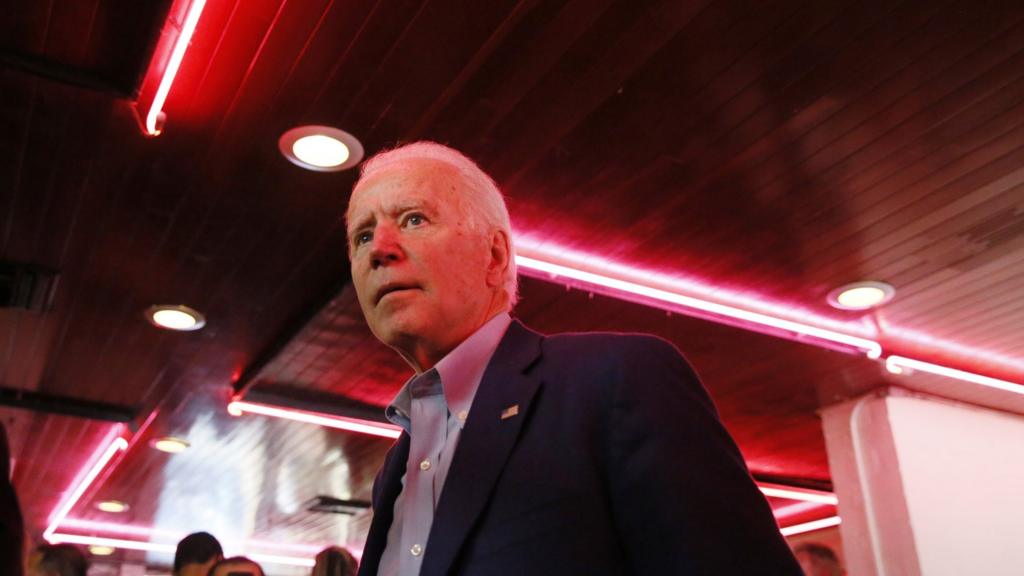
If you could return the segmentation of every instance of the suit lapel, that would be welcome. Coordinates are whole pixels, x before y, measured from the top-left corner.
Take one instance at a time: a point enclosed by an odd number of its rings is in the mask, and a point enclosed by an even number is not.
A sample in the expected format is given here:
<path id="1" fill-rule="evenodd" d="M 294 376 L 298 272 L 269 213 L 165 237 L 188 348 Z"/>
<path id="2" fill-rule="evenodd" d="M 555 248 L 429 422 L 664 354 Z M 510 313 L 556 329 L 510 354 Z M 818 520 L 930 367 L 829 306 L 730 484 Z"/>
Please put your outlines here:
<path id="1" fill-rule="evenodd" d="M 473 402 L 469 417 L 463 430 L 435 514 L 421 571 L 422 576 L 442 575 L 448 572 L 489 498 L 528 415 L 540 383 L 523 372 L 539 358 L 542 336 L 514 321 L 509 327 L 485 372 Z"/>
<path id="2" fill-rule="evenodd" d="M 389 452 L 375 484 L 373 516 L 360 564 L 359 574 L 376 575 L 381 557 L 387 542 L 388 533 L 393 520 L 394 503 L 402 488 L 402 478 L 404 474 L 410 446 L 410 437 L 404 432 Z"/>

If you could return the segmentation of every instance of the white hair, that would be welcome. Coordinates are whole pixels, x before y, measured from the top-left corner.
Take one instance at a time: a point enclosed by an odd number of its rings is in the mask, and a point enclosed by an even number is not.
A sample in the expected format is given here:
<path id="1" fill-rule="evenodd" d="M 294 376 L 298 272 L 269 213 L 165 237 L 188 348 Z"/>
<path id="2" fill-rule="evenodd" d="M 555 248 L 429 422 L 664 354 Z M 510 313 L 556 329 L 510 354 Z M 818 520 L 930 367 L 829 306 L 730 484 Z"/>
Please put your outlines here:
<path id="1" fill-rule="evenodd" d="M 360 176 L 354 187 L 378 172 L 390 166 L 417 160 L 431 160 L 441 162 L 455 169 L 463 181 L 468 185 L 470 193 L 463 195 L 466 215 L 471 225 L 484 231 L 499 230 L 504 232 L 509 242 L 509 262 L 502 280 L 504 290 L 508 298 L 509 310 L 518 302 L 518 276 L 509 214 L 502 194 L 493 179 L 472 160 L 453 148 L 432 141 L 418 141 L 378 153 L 364 162 L 361 167 Z"/>

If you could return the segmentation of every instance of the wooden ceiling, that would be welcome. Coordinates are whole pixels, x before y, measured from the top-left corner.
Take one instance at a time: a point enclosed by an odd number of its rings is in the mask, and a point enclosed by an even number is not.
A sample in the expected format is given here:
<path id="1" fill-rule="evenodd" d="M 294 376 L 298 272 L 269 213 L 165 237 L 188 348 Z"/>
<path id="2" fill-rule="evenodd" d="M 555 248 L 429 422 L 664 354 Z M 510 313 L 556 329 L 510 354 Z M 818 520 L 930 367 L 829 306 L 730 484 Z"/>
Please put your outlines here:
<path id="1" fill-rule="evenodd" d="M 216 522 L 234 538 L 316 545 L 340 541 L 359 547 L 366 516 L 319 518 L 295 507 L 324 491 L 364 499 L 388 441 L 248 416 L 234 419 L 222 411 L 236 381 L 249 391 L 318 398 L 327 410 L 384 406 L 409 370 L 368 335 L 348 284 L 342 216 L 355 173 L 304 172 L 277 153 L 277 139 L 287 128 L 310 123 L 336 126 L 358 136 L 369 152 L 421 137 L 450 143 L 479 161 L 503 186 L 522 246 L 556 257 L 574 254 L 680 280 L 712 300 L 749 302 L 873 335 L 891 352 L 1024 383 L 1024 9 L 1016 2 L 694 1 L 690 2 L 379 0 L 210 0 L 168 101 L 166 131 L 156 139 L 142 136 L 131 105 L 170 2 L 10 0 L 0 17 L 0 259 L 56 272 L 52 300 L 43 312 L 0 307 L 0 387 L 9 406 L 0 413 L 12 434 L 15 482 L 35 536 L 112 423 L 25 410 L 24 395 L 99 403 L 131 413 L 132 446 L 71 517 L 111 522 L 88 504 L 118 494 L 134 501 L 129 524 L 178 533 Z M 830 479 L 816 409 L 889 383 L 1022 413 L 1019 399 L 937 377 L 885 375 L 878 362 L 562 286 L 559 282 L 525 277 L 517 315 L 542 332 L 598 329 L 654 332 L 675 342 L 699 370 L 753 470 L 764 477 L 820 485 Z M 855 313 L 830 309 L 824 295 L 843 282 L 882 279 L 896 286 L 896 299 L 878 311 Z M 183 303 L 205 312 L 209 325 L 195 334 L 158 331 L 142 318 L 148 305 Z M 147 448 L 155 436 L 201 434 L 188 463 Z M 231 491 L 222 508 L 183 496 L 182 483 Z M 185 501 L 173 516 L 159 511 Z"/>

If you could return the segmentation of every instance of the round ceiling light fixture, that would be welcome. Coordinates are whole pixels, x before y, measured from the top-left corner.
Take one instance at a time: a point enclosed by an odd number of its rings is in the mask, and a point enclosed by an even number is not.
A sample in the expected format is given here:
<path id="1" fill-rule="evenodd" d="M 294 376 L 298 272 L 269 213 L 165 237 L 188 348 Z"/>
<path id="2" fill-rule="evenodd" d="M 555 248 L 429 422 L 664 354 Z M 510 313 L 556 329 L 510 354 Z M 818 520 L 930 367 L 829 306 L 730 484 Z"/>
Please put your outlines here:
<path id="1" fill-rule="evenodd" d="M 156 439 L 153 443 L 153 447 L 161 451 L 174 454 L 183 452 L 190 447 L 190 443 L 183 439 L 171 436 Z"/>
<path id="2" fill-rule="evenodd" d="M 204 315 L 196 310 L 184 305 L 157 305 L 146 309 L 146 318 L 154 325 L 161 328 L 179 331 L 193 331 L 201 329 L 206 323 Z"/>
<path id="3" fill-rule="evenodd" d="M 113 513 L 121 513 L 127 511 L 130 507 L 127 503 L 116 500 L 105 500 L 107 501 L 102 501 L 96 504 L 96 508 L 104 512 Z"/>
<path id="4" fill-rule="evenodd" d="M 845 285 L 831 291 L 827 298 L 829 304 L 835 308 L 846 310 L 866 310 L 880 306 L 891 300 L 895 294 L 895 288 L 887 283 L 876 281 L 863 281 Z"/>
<path id="5" fill-rule="evenodd" d="M 87 548 L 91 554 L 97 556 L 109 556 L 113 554 L 117 549 L 111 546 L 99 545 L 92 545 Z"/>
<path id="6" fill-rule="evenodd" d="M 293 164 L 312 171 L 325 172 L 341 171 L 355 166 L 362 160 L 364 153 L 362 145 L 353 135 L 336 128 L 319 125 L 308 125 L 294 128 L 284 133 L 279 140 L 279 151 Z"/>

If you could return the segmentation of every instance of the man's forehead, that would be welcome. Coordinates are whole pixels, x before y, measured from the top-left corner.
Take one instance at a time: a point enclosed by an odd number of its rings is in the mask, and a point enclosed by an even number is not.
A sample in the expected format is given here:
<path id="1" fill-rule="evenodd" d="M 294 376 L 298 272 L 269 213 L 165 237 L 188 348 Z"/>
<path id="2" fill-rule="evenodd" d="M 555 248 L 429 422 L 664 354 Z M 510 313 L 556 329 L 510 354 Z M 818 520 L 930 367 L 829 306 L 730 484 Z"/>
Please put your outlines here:
<path id="1" fill-rule="evenodd" d="M 356 221 L 379 209 L 388 212 L 399 208 L 435 205 L 438 201 L 438 196 L 450 188 L 454 190 L 454 179 L 458 179 L 458 170 L 448 164 L 434 159 L 411 159 L 403 162 L 385 166 L 359 181 L 356 185 L 351 196 L 346 216 L 347 225 L 352 226 Z"/>

